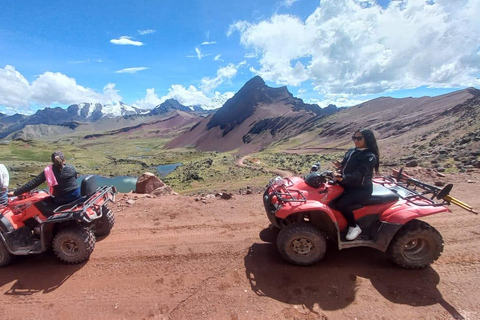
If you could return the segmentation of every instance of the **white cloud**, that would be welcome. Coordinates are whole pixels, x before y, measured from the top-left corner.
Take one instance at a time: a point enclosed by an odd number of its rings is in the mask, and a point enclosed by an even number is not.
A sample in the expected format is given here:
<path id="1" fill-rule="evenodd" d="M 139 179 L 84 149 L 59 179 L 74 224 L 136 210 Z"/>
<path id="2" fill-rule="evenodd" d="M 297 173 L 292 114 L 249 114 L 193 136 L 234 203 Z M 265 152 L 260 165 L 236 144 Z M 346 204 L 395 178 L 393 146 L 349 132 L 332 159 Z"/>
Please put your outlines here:
<path id="1" fill-rule="evenodd" d="M 152 89 L 147 89 L 146 96 L 142 99 L 135 102 L 134 105 L 142 109 L 152 109 L 156 106 L 162 103 L 164 100 L 159 99 L 155 92 L 155 88 L 150 88 Z"/>
<path id="2" fill-rule="evenodd" d="M 369 100 L 370 99 L 361 100 L 363 99 L 352 99 L 351 95 L 343 94 L 337 94 L 335 95 L 329 95 L 325 96 L 322 100 L 316 99 L 305 99 L 304 102 L 318 105 L 322 108 L 324 108 L 331 104 L 332 104 L 338 107 L 349 107 L 353 106 L 358 105 Z"/>
<path id="3" fill-rule="evenodd" d="M 134 103 L 135 106 L 145 109 L 152 109 L 168 99 L 176 99 L 181 105 L 190 106 L 199 105 L 206 109 L 214 109 L 219 108 L 230 98 L 235 94 L 232 92 L 227 92 L 223 94 L 216 92 L 212 95 L 208 96 L 203 92 L 192 85 L 187 88 L 181 85 L 176 84 L 171 86 L 168 91 L 168 94 L 160 98 L 155 93 L 154 89 L 147 89 L 146 97 Z"/>
<path id="4" fill-rule="evenodd" d="M 150 68 L 144 67 L 133 67 L 131 68 L 126 68 L 116 71 L 116 73 L 130 73 L 130 74 L 149 69 Z"/>
<path id="5" fill-rule="evenodd" d="M 289 7 L 293 5 L 294 3 L 298 1 L 299 0 L 283 0 L 281 4 L 286 7 Z"/>
<path id="6" fill-rule="evenodd" d="M 138 30 L 138 32 L 140 35 L 144 35 L 151 34 L 156 32 L 156 30 L 151 29 L 147 29 L 145 30 Z"/>
<path id="7" fill-rule="evenodd" d="M 28 82 L 13 66 L 7 65 L 4 69 L 0 68 L 0 105 L 8 107 L 22 107 L 27 106 L 31 95 L 30 87 Z"/>
<path id="8" fill-rule="evenodd" d="M 68 63 L 75 64 L 88 63 L 93 62 L 97 63 L 101 63 L 104 61 L 101 59 L 85 59 L 87 60 L 71 61 Z"/>
<path id="9" fill-rule="evenodd" d="M 188 55 L 185 57 L 192 58 L 198 58 L 200 60 L 205 57 L 208 56 L 212 55 L 210 54 L 204 54 L 202 53 L 200 48 L 196 47 L 195 48 L 196 55 Z"/>
<path id="10" fill-rule="evenodd" d="M 36 78 L 31 84 L 12 66 L 7 65 L 4 69 L 0 69 L 0 104 L 7 108 L 23 110 L 33 104 L 45 106 L 49 106 L 53 104 L 65 104 L 65 105 L 83 102 L 114 103 L 120 101 L 122 97 L 118 93 L 114 84 L 107 84 L 103 89 L 103 93 L 99 93 L 91 89 L 77 84 L 76 80 L 60 73 L 46 72 Z"/>
<path id="11" fill-rule="evenodd" d="M 214 61 L 222 61 L 222 62 L 225 60 L 221 59 L 221 54 L 219 54 L 214 57 Z"/>
<path id="12" fill-rule="evenodd" d="M 202 42 L 201 45 L 209 45 L 216 44 L 216 41 L 210 41 L 212 42 L 206 41 L 204 42 Z"/>
<path id="13" fill-rule="evenodd" d="M 127 36 L 122 36 L 118 39 L 113 39 L 109 41 L 112 43 L 118 45 L 129 45 L 138 46 L 142 46 L 144 45 L 142 42 L 138 41 L 131 40 L 131 37 Z"/>
<path id="14" fill-rule="evenodd" d="M 432 87 L 459 87 L 480 85 L 480 57 L 478 53 L 480 45 L 480 0 L 434 1 L 414 0 L 392 1 L 385 9 L 372 0 L 322 0 L 319 7 L 304 21 L 292 15 L 274 15 L 268 20 L 252 23 L 245 21 L 239 21 L 230 26 L 227 36 L 239 31 L 241 44 L 250 52 L 254 51 L 259 55 L 258 66 L 250 70 L 267 80 L 286 85 L 296 86 L 307 80 L 313 82 L 316 90 L 322 93 L 348 93 L 353 94 L 374 93 L 405 88 L 414 88 L 425 85 Z"/>
<path id="15" fill-rule="evenodd" d="M 234 77 L 237 73 L 238 68 L 239 68 L 247 63 L 244 61 L 236 65 L 231 63 L 224 67 L 217 69 L 217 77 L 213 78 L 206 77 L 202 79 L 201 89 L 207 92 L 211 92 L 212 90 L 216 88 L 224 82 Z"/>

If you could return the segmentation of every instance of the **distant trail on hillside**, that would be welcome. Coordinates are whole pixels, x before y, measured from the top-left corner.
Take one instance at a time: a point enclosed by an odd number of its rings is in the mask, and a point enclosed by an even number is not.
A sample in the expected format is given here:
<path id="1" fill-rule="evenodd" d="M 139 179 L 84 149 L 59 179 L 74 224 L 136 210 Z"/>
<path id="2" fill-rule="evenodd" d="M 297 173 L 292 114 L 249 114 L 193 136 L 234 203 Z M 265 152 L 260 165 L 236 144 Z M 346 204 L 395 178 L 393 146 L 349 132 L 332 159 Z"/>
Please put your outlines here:
<path id="1" fill-rule="evenodd" d="M 286 170 L 278 169 L 280 168 L 274 169 L 268 169 L 261 167 L 256 166 L 248 165 L 244 163 L 245 160 L 251 156 L 249 155 L 245 155 L 238 159 L 235 164 L 240 167 L 244 167 L 253 169 L 258 170 L 263 170 L 267 172 L 271 173 L 284 177 L 291 177 L 295 175 L 293 172 Z"/>
<path id="2" fill-rule="evenodd" d="M 313 151 L 331 151 L 340 152 L 344 152 L 348 149 L 343 148 L 331 147 L 303 147 L 301 148 L 293 148 L 284 150 L 284 152 L 289 153 L 309 153 Z"/>

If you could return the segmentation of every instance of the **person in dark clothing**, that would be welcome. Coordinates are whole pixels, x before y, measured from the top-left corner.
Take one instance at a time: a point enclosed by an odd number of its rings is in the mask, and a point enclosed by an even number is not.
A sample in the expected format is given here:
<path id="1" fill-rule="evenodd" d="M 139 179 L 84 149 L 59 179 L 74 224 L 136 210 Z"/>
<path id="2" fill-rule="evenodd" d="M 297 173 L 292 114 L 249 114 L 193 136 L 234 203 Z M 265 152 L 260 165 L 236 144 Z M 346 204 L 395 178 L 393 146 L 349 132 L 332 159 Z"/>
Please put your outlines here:
<path id="1" fill-rule="evenodd" d="M 51 159 L 53 164 L 48 166 L 36 177 L 21 187 L 12 192 L 9 192 L 9 196 L 17 196 L 33 189 L 45 182 L 49 185 L 50 193 L 54 197 L 54 202 L 58 204 L 65 204 L 73 201 L 81 197 L 79 187 L 77 181 L 77 172 L 73 166 L 65 163 L 65 157 L 61 151 L 56 151 L 52 154 Z"/>
<path id="2" fill-rule="evenodd" d="M 361 233 L 361 229 L 357 224 L 354 216 L 353 209 L 356 205 L 360 204 L 371 196 L 373 188 L 372 181 L 374 169 L 376 173 L 378 173 L 380 157 L 378 146 L 373 132 L 368 129 L 362 129 L 356 131 L 352 137 L 355 147 L 348 150 L 342 162 L 338 162 L 334 163 L 338 170 L 336 178 L 339 183 L 344 187 L 345 192 L 336 205 L 347 221 L 349 228 L 346 237 L 347 240 L 355 240 Z"/>

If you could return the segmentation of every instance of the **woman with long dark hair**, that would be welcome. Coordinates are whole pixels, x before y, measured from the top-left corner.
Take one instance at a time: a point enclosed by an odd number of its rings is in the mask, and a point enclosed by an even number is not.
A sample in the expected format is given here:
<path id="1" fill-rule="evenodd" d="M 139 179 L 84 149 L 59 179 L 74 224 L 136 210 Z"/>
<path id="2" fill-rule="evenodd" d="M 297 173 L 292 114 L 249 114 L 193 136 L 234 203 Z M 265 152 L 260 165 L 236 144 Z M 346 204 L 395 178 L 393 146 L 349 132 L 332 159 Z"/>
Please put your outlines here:
<path id="1" fill-rule="evenodd" d="M 348 150 L 342 162 L 333 163 L 337 166 L 338 171 L 336 179 L 344 187 L 345 193 L 338 201 L 337 206 L 344 216 L 348 223 L 348 231 L 346 237 L 347 240 L 355 240 L 361 233 L 361 229 L 356 222 L 353 211 L 354 207 L 360 204 L 371 196 L 373 188 L 372 181 L 374 169 L 376 173 L 378 173 L 380 158 L 380 154 L 374 134 L 370 129 L 361 129 L 356 131 L 352 137 L 355 147 Z"/>
<path id="2" fill-rule="evenodd" d="M 39 175 L 21 187 L 12 192 L 9 192 L 9 196 L 17 196 L 33 189 L 46 182 L 49 187 L 50 194 L 53 196 L 55 203 L 60 204 L 68 203 L 80 198 L 80 190 L 77 181 L 77 173 L 75 169 L 72 165 L 66 163 L 64 154 L 60 151 L 55 151 L 51 156 L 52 164 L 47 166 Z"/>

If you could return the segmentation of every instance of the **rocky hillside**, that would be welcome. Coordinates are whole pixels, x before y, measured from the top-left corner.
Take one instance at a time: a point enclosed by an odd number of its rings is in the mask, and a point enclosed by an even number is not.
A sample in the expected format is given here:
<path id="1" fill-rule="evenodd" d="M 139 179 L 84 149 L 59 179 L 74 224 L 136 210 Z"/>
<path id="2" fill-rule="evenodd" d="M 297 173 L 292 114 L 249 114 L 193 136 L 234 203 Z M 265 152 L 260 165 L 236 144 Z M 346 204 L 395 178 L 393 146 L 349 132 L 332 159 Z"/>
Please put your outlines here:
<path id="1" fill-rule="evenodd" d="M 467 169 L 471 166 L 478 166 L 478 157 L 480 153 L 480 90 L 471 88 L 435 97 L 410 98 L 396 99 L 387 97 L 375 99 L 353 107 L 345 109 L 328 118 L 323 119 L 315 124 L 316 129 L 309 133 L 298 136 L 297 140 L 302 142 L 290 147 L 290 151 L 308 150 L 314 153 L 316 150 L 346 148 L 352 145 L 350 137 L 357 128 L 370 128 L 376 133 L 384 164 L 395 164 L 399 162 L 405 162 L 411 165 L 419 164 L 436 167 L 441 171 L 446 167 L 456 166 Z"/>

